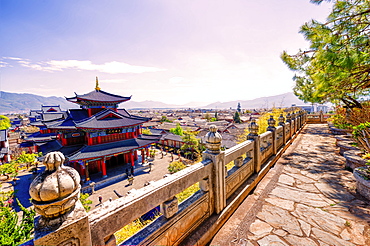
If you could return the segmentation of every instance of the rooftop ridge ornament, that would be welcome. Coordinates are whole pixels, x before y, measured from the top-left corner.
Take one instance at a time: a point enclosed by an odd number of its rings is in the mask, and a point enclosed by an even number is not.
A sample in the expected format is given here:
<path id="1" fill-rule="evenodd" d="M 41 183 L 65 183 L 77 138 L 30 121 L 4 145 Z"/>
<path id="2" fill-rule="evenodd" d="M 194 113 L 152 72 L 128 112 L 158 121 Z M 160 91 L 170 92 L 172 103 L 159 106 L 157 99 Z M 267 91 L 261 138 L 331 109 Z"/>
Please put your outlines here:
<path id="1" fill-rule="evenodd" d="M 96 75 L 96 85 L 95 89 L 96 91 L 100 91 L 99 82 L 98 83 L 98 78 Z"/>

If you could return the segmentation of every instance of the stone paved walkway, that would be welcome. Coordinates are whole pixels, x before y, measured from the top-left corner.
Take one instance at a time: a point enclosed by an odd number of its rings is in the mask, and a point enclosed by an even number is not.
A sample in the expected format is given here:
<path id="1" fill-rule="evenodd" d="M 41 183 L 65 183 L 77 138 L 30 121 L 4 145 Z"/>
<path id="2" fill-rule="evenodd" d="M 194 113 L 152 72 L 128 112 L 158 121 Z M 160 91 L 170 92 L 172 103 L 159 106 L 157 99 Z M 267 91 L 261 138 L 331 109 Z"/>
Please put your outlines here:
<path id="1" fill-rule="evenodd" d="M 356 193 L 356 184 L 352 173 L 344 169 L 344 158 L 338 154 L 338 150 L 335 146 L 335 138 L 330 134 L 326 124 L 311 124 L 306 126 L 298 137 L 281 158 L 260 183 L 252 195 L 247 198 L 211 241 L 210 245 L 290 245 L 301 246 L 318 245 L 322 246 L 333 245 L 370 245 L 370 202 Z"/>

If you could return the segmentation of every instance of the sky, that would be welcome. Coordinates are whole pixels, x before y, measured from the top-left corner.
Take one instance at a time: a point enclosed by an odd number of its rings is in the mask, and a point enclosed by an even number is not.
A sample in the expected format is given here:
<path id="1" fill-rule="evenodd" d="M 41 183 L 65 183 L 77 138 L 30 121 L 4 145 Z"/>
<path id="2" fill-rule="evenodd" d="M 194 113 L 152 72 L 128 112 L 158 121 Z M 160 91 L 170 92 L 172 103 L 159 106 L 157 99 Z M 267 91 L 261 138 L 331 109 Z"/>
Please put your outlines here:
<path id="1" fill-rule="evenodd" d="M 151 100 L 180 105 L 192 102 L 207 103 L 254 99 L 259 97 L 270 96 L 291 92 L 294 85 L 292 78 L 294 75 L 280 59 L 280 55 L 284 49 L 293 54 L 309 46 L 299 31 L 300 26 L 312 19 L 324 21 L 332 9 L 330 3 L 315 5 L 306 0 L 223 0 L 105 0 L 0 0 L 0 90 L 15 93 L 29 93 L 45 96 L 72 97 L 76 94 L 85 94 L 95 89 L 95 76 L 99 77 L 100 90 L 123 96 L 132 96 L 133 101 Z"/>

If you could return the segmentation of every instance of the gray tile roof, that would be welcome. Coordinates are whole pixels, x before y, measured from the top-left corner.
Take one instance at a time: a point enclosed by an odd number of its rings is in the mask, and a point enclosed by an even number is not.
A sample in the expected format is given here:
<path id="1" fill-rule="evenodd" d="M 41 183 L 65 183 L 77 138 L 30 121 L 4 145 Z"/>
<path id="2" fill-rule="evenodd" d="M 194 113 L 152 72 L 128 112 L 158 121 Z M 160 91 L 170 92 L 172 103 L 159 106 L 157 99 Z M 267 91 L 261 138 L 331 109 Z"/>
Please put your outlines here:
<path id="1" fill-rule="evenodd" d="M 67 157 L 72 161 L 84 159 L 89 159 L 112 155 L 121 153 L 140 148 L 147 145 L 157 142 L 159 138 L 154 139 L 154 138 L 147 139 L 141 138 L 131 139 L 115 142 L 96 145 L 88 146 L 86 145 L 79 150 L 75 153 Z"/>
<path id="2" fill-rule="evenodd" d="M 118 103 L 126 101 L 131 99 L 131 95 L 130 97 L 124 97 L 108 93 L 101 90 L 95 90 L 88 93 L 81 95 L 79 95 L 75 93 L 76 95 L 75 97 L 67 98 L 66 97 L 67 100 L 72 102 L 85 101 L 102 102 L 113 103 Z"/>
<path id="3" fill-rule="evenodd" d="M 130 115 L 130 116 L 123 115 L 109 109 L 100 112 L 84 120 L 78 122 L 74 122 L 76 127 L 79 128 L 96 129 L 117 128 L 122 127 L 133 126 L 138 125 L 150 120 L 150 118 L 147 118 L 135 116 Z M 115 116 L 116 117 L 107 117 L 111 114 Z"/>

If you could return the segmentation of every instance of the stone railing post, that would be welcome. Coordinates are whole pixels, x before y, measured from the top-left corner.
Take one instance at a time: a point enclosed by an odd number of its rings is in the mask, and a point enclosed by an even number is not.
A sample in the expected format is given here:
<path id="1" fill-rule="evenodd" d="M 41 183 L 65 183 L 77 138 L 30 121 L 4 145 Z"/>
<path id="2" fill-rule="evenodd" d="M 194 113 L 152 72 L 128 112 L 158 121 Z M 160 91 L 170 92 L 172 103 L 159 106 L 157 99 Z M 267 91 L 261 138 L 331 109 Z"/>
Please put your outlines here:
<path id="1" fill-rule="evenodd" d="M 324 117 L 323 112 L 321 109 L 319 113 L 320 119 L 320 123 L 323 123 L 324 121 Z"/>
<path id="2" fill-rule="evenodd" d="M 214 172 L 212 176 L 213 183 L 213 187 L 214 207 L 216 213 L 219 214 L 226 206 L 226 184 L 225 180 L 226 174 L 225 163 L 225 152 L 221 150 L 221 146 L 222 136 L 217 132 L 217 128 L 215 125 L 211 125 L 209 131 L 205 136 L 206 144 L 206 150 L 203 154 L 203 160 L 212 160 L 214 167 Z"/>
<path id="3" fill-rule="evenodd" d="M 275 155 L 277 152 L 277 143 L 276 126 L 275 128 L 276 121 L 273 117 L 273 115 L 270 115 L 270 118 L 267 120 L 268 124 L 267 131 L 271 131 L 272 133 L 272 140 L 273 154 Z"/>
<path id="4" fill-rule="evenodd" d="M 80 177 L 78 173 L 75 169 L 63 165 L 65 158 L 61 152 L 51 152 L 44 157 L 44 163 L 46 170 L 38 175 L 33 181 L 30 186 L 29 193 L 36 212 L 40 215 L 35 218 L 34 227 L 35 225 L 34 245 L 59 245 L 63 246 L 68 245 L 92 245 L 90 228 L 87 214 L 79 199 L 81 186 L 80 185 Z"/>
<path id="5" fill-rule="evenodd" d="M 285 144 L 287 140 L 286 133 L 285 116 L 284 118 L 283 114 L 280 114 L 279 118 L 278 119 L 279 123 L 278 124 L 283 127 L 283 144 Z"/>
<path id="6" fill-rule="evenodd" d="M 260 157 L 260 137 L 258 134 L 259 127 L 255 119 L 252 119 L 250 124 L 248 126 L 249 133 L 247 137 L 248 140 L 253 140 L 254 142 L 254 164 L 255 168 L 254 169 L 257 173 L 259 172 L 261 168 Z"/>

